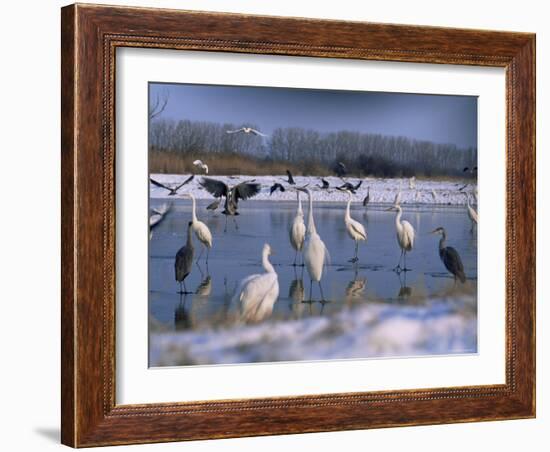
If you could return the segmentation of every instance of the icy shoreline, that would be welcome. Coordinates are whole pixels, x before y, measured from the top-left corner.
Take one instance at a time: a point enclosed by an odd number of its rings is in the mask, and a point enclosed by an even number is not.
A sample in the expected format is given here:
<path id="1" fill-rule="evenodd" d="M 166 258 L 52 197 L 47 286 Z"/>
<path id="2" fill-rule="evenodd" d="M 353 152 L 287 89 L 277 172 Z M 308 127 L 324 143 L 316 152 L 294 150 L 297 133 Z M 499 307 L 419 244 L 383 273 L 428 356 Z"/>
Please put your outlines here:
<path id="1" fill-rule="evenodd" d="M 270 322 L 249 326 L 237 326 L 216 330 L 208 329 L 194 332 L 152 333 L 150 337 L 150 361 L 152 366 L 225 364 L 255 362 L 395 357 L 428 355 L 476 353 L 477 349 L 477 325 L 474 299 L 470 297 L 461 297 L 457 299 L 443 299 L 432 302 L 432 306 L 399 306 L 383 304 L 371 304 L 351 309 L 345 309 L 332 316 L 314 317 L 297 320 Z"/>
<path id="2" fill-rule="evenodd" d="M 466 205 L 466 193 L 470 194 L 470 203 L 476 203 L 477 185 L 475 181 L 469 183 L 458 181 L 442 181 L 416 180 L 412 189 L 409 185 L 409 179 L 405 178 L 388 179 L 374 178 L 364 178 L 362 184 L 353 198 L 355 202 L 362 202 L 370 186 L 370 203 L 393 203 L 398 192 L 401 191 L 401 204 L 459 205 Z M 284 175 L 277 176 L 211 176 L 225 182 L 231 186 L 243 181 L 254 180 L 262 185 L 262 192 L 253 198 L 257 200 L 280 201 L 288 201 L 296 199 L 295 191 L 289 190 L 283 192 L 277 191 L 270 195 L 270 187 L 276 182 L 289 187 Z M 330 185 L 329 190 L 324 190 L 319 187 L 321 183 L 319 177 L 307 177 L 295 176 L 296 185 L 301 186 L 308 184 L 308 188 L 313 189 L 315 201 L 332 202 L 340 202 L 347 199 L 347 195 L 334 188 L 343 184 L 342 178 L 334 177 L 325 177 Z M 181 188 L 176 196 L 168 196 L 168 191 L 150 184 L 150 195 L 152 199 L 175 198 L 184 193 L 192 193 L 196 199 L 213 199 L 212 195 L 202 188 L 199 183 L 203 175 L 197 175 L 190 183 Z M 187 179 L 190 175 L 160 174 L 151 174 L 152 178 L 159 182 L 169 185 L 176 185 Z M 356 184 L 362 179 L 348 178 L 348 182 Z"/>

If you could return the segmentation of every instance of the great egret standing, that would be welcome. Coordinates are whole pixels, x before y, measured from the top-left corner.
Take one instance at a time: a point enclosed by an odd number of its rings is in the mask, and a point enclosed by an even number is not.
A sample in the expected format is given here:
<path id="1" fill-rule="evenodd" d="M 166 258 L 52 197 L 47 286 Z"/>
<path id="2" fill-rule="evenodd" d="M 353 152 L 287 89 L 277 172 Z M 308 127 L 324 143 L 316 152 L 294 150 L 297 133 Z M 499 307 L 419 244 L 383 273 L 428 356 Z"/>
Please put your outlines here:
<path id="1" fill-rule="evenodd" d="M 198 219 L 196 213 L 196 201 L 194 196 L 189 193 L 184 193 L 183 197 L 191 199 L 192 203 L 192 228 L 198 240 L 202 243 L 204 247 L 196 260 L 199 261 L 205 249 L 207 250 L 206 263 L 208 263 L 209 253 L 210 249 L 212 246 L 212 235 L 207 225 Z"/>
<path id="2" fill-rule="evenodd" d="M 348 199 L 346 208 L 345 213 L 344 220 L 347 232 L 351 239 L 355 241 L 355 254 L 353 258 L 348 261 L 353 262 L 358 262 L 358 251 L 359 241 L 367 241 L 367 232 L 364 227 L 361 223 L 351 218 L 350 209 L 351 204 L 352 200 L 352 193 L 348 190 L 344 190 L 348 195 Z"/>
<path id="3" fill-rule="evenodd" d="M 192 228 L 193 222 L 188 222 L 187 239 L 186 243 L 183 247 L 179 249 L 175 257 L 175 279 L 180 285 L 180 294 L 188 294 L 193 293 L 187 291 L 185 284 L 185 279 L 190 273 L 193 265 L 194 249 L 192 238 Z M 183 283 L 183 289 L 181 288 Z"/>
<path id="4" fill-rule="evenodd" d="M 464 272 L 464 268 L 459 254 L 454 248 L 445 246 L 446 238 L 446 232 L 443 227 L 439 227 L 430 233 L 435 234 L 440 234 L 441 238 L 439 242 L 439 255 L 447 270 L 454 275 L 455 285 L 457 278 L 463 283 L 467 280 Z"/>
<path id="5" fill-rule="evenodd" d="M 310 277 L 310 302 L 312 299 L 312 293 L 313 281 L 318 282 L 321 296 L 323 302 L 325 301 L 321 283 L 323 270 L 325 263 L 328 258 L 328 251 L 323 241 L 317 232 L 314 221 L 313 212 L 313 201 L 311 192 L 309 189 L 301 187 L 299 190 L 307 194 L 309 202 L 308 219 L 303 255 L 306 268 Z"/>
<path id="6" fill-rule="evenodd" d="M 274 304 L 278 298 L 279 292 L 278 276 L 269 260 L 272 251 L 269 244 L 265 244 L 262 251 L 262 263 L 265 273 L 251 275 L 245 278 L 241 281 L 232 301 L 240 303 L 241 315 L 242 320 L 248 322 L 258 322 L 263 320 L 271 315 Z"/>
<path id="7" fill-rule="evenodd" d="M 298 252 L 301 252 L 303 249 L 305 238 L 306 232 L 306 228 L 304 222 L 304 217 L 300 195 L 300 191 L 296 191 L 298 204 L 297 211 L 293 221 L 289 230 L 289 234 L 290 242 L 295 251 L 295 257 L 294 261 L 293 266 L 297 266 L 297 260 Z"/>
<path id="8" fill-rule="evenodd" d="M 401 253 L 398 265 L 393 269 L 398 272 L 403 271 L 409 271 L 406 266 L 406 253 L 411 251 L 414 245 L 415 237 L 415 231 L 412 225 L 407 220 L 401 220 L 402 212 L 400 205 L 395 205 L 386 210 L 391 211 L 396 211 L 395 224 L 397 241 L 401 249 Z M 404 260 L 404 268 L 400 266 L 402 257 Z"/>
<path id="9" fill-rule="evenodd" d="M 465 194 L 467 201 L 467 207 L 468 215 L 471 221 L 471 233 L 473 230 L 475 224 L 477 227 L 478 220 L 478 215 L 477 213 L 470 204 L 469 198 L 469 194 L 465 192 Z"/>

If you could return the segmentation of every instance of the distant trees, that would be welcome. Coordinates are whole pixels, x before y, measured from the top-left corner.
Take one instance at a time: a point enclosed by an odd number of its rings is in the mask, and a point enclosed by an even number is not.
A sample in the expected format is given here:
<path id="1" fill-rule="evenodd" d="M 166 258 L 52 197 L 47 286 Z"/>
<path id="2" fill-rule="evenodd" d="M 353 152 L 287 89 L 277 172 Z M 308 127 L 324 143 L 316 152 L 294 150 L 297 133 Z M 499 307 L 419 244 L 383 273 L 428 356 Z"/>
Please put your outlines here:
<path id="1" fill-rule="evenodd" d="M 332 168 L 337 161 L 343 162 L 354 175 L 370 175 L 384 177 L 423 175 L 427 176 L 446 175 L 463 176 L 463 167 L 477 166 L 477 148 L 460 149 L 451 144 L 440 144 L 427 141 L 413 140 L 405 137 L 387 136 L 349 131 L 322 133 L 315 130 L 293 127 L 275 129 L 269 137 L 265 138 L 249 134 L 229 134 L 225 132 L 245 126 L 259 129 L 256 124 L 223 124 L 185 120 L 175 121 L 163 119 L 151 120 L 149 133 L 150 147 L 163 152 L 204 155 L 213 154 L 243 153 L 264 160 L 288 162 L 301 169 L 303 174 L 309 174 L 321 167 Z"/>

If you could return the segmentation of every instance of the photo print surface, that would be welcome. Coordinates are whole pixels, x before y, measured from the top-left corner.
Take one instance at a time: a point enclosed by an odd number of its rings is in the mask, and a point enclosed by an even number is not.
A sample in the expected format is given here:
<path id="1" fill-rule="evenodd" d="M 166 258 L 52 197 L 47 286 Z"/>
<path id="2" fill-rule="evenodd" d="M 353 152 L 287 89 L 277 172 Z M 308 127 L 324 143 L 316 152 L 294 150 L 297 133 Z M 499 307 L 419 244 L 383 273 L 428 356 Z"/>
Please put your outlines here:
<path id="1" fill-rule="evenodd" d="M 150 367 L 231 364 L 472 354 L 477 352 L 477 270 L 478 256 L 477 233 L 477 141 L 477 97 L 468 96 L 159 83 L 149 82 L 149 210 L 148 214 L 149 252 L 148 272 L 149 363 Z"/>

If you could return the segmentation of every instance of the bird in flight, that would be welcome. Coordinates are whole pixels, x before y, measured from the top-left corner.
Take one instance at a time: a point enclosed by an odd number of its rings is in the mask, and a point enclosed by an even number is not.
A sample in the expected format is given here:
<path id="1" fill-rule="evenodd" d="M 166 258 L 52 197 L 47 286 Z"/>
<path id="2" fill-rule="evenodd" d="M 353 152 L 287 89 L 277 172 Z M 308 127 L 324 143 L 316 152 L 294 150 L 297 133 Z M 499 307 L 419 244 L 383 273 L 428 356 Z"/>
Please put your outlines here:
<path id="1" fill-rule="evenodd" d="M 203 162 L 200 160 L 195 160 L 194 162 L 193 160 L 193 165 L 200 167 L 205 173 L 206 174 L 208 174 L 209 170 L 208 165 Z"/>
<path id="2" fill-rule="evenodd" d="M 336 187 L 340 190 L 348 190 L 353 194 L 355 194 L 358 189 L 359 189 L 363 182 L 362 180 L 355 185 L 351 184 L 350 182 L 344 181 L 344 184 L 339 187 Z"/>
<path id="3" fill-rule="evenodd" d="M 235 130 L 226 130 L 226 133 L 231 134 L 240 133 L 251 134 L 264 137 L 267 137 L 268 135 L 250 127 L 242 127 L 242 128 Z"/>
<path id="4" fill-rule="evenodd" d="M 317 184 L 318 187 L 325 190 L 329 188 L 330 187 L 330 183 L 326 180 L 327 179 L 321 178 L 322 186 Z"/>
<path id="5" fill-rule="evenodd" d="M 294 185 L 296 184 L 294 179 L 290 171 L 287 168 L 286 172 L 288 179 L 288 181 L 287 181 L 290 185 Z"/>
<path id="6" fill-rule="evenodd" d="M 275 191 L 280 190 L 281 192 L 285 192 L 285 189 L 283 185 L 279 183 L 274 183 L 270 188 L 270 195 L 272 195 Z"/>
<path id="7" fill-rule="evenodd" d="M 339 161 L 336 165 L 335 170 L 336 175 L 340 177 L 344 177 L 347 173 L 347 169 L 344 163 L 340 162 Z"/>
<path id="8" fill-rule="evenodd" d="M 158 187 L 163 188 L 169 191 L 168 196 L 172 196 L 176 195 L 178 190 L 182 187 L 190 182 L 194 179 L 194 175 L 190 175 L 185 181 L 178 185 L 174 187 L 170 187 L 159 182 L 151 178 L 150 177 L 150 182 L 154 185 Z"/>

